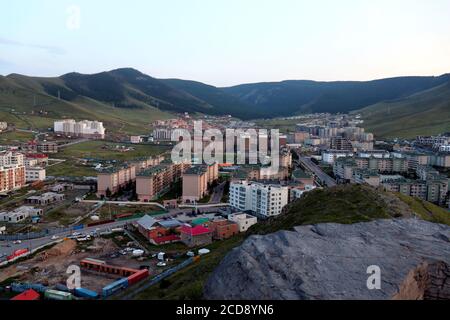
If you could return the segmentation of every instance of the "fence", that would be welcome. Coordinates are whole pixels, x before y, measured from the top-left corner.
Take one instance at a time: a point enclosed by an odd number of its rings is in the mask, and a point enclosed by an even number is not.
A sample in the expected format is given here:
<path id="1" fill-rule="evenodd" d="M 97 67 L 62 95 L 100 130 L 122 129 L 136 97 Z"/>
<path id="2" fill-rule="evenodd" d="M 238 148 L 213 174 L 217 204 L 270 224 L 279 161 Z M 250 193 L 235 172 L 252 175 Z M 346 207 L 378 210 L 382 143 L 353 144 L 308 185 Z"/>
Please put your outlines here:
<path id="1" fill-rule="evenodd" d="M 53 235 L 56 234 L 78 230 L 84 228 L 79 225 L 72 227 L 47 229 L 37 232 L 22 233 L 7 235 L 0 235 L 0 241 L 9 241 L 24 240 L 40 238 Z"/>

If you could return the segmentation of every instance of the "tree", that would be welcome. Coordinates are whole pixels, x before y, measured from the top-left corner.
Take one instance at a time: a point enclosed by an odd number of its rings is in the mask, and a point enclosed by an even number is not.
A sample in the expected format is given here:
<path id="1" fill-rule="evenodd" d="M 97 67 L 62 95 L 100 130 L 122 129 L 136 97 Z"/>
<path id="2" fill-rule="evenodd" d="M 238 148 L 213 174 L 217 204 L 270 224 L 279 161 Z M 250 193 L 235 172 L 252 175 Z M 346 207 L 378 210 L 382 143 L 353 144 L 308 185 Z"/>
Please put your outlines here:
<path id="1" fill-rule="evenodd" d="M 107 198 L 110 198 L 112 194 L 111 190 L 108 188 L 107 188 L 105 192 Z"/>

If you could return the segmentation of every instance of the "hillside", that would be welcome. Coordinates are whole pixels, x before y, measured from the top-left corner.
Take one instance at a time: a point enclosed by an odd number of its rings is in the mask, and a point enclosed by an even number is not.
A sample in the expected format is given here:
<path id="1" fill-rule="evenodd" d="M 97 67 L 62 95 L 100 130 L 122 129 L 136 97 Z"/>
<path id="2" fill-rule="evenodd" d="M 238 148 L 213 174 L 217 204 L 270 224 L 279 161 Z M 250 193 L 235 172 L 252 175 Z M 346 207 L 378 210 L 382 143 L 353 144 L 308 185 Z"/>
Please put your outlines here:
<path id="1" fill-rule="evenodd" d="M 54 119 L 68 118 L 98 120 L 104 121 L 108 129 L 114 132 L 137 133 L 145 133 L 146 128 L 151 121 L 171 117 L 171 115 L 145 103 L 141 103 L 139 108 L 135 108 L 132 113 L 126 108 L 120 108 L 110 103 L 93 99 L 77 92 L 68 87 L 62 78 L 45 78 L 29 77 L 13 74 L 6 77 L 0 76 L 0 118 L 21 128 L 34 128 L 45 129 L 52 126 Z M 58 90 L 60 96 L 58 100 Z"/>
<path id="2" fill-rule="evenodd" d="M 365 128 L 373 132 L 378 136 L 385 137 L 397 137 L 412 138 L 418 135 L 434 135 L 450 131 L 450 81 L 434 88 L 420 92 L 402 99 L 388 102 L 382 102 L 359 110 L 365 120 Z"/>
<path id="3" fill-rule="evenodd" d="M 353 81 L 321 82 L 302 80 L 295 80 L 267 83 L 245 84 L 222 89 L 226 92 L 237 97 L 240 101 L 256 107 L 269 117 L 280 116 L 288 116 L 300 113 L 319 112 L 348 112 L 383 101 L 401 98 L 445 83 L 450 80 L 449 74 L 438 77 L 401 77 L 362 82 Z"/>
<path id="4" fill-rule="evenodd" d="M 185 92 L 202 100 L 215 107 L 209 112 L 212 114 L 218 114 L 229 113 L 236 117 L 246 119 L 264 117 L 265 113 L 260 112 L 258 108 L 254 106 L 241 101 L 239 99 L 219 88 L 199 82 L 176 79 L 162 79 L 161 81 L 172 87 Z"/>
<path id="5" fill-rule="evenodd" d="M 248 232 L 224 241 L 214 243 L 208 247 L 212 251 L 195 265 L 190 266 L 169 278 L 159 285 L 150 288 L 139 295 L 138 299 L 190 299 L 202 297 L 204 284 L 209 276 L 224 257 L 234 248 L 238 247 L 248 237 L 255 234 L 262 235 L 284 230 L 293 230 L 295 226 L 322 223 L 337 223 L 348 224 L 371 221 L 381 219 L 421 217 L 424 213 L 427 221 L 450 224 L 450 218 L 442 213 L 442 209 L 424 201 L 427 211 L 414 200 L 408 197 L 401 199 L 394 194 L 377 190 L 371 187 L 362 185 L 343 185 L 328 189 L 312 191 L 286 208 L 286 212 L 279 216 L 253 226 Z"/>
<path id="6" fill-rule="evenodd" d="M 361 82 L 352 81 L 322 82 L 303 80 L 294 80 L 278 82 L 246 84 L 225 88 L 219 88 L 199 82 L 176 79 L 157 79 L 131 68 L 124 68 L 95 74 L 69 73 L 55 78 L 32 77 L 16 74 L 0 77 L 0 116 L 7 121 L 15 123 L 19 127 L 45 128 L 51 125 L 53 119 L 65 117 L 94 119 L 103 120 L 113 132 L 141 133 L 152 120 L 172 117 L 171 113 L 189 112 L 216 115 L 230 115 L 243 119 L 260 119 L 314 112 L 347 112 L 373 105 L 369 111 L 374 117 L 373 124 L 379 123 L 379 117 L 384 118 L 383 111 L 384 101 L 400 101 L 420 92 L 430 92 L 430 97 L 424 103 L 431 99 L 433 104 L 445 109 L 446 94 L 439 94 L 439 88 L 450 80 L 449 74 L 438 77 L 403 77 Z M 427 127 L 437 131 L 443 126 L 433 122 Z M 427 114 L 423 119 L 433 118 L 433 115 Z M 382 134 L 387 130 L 375 128 Z"/>

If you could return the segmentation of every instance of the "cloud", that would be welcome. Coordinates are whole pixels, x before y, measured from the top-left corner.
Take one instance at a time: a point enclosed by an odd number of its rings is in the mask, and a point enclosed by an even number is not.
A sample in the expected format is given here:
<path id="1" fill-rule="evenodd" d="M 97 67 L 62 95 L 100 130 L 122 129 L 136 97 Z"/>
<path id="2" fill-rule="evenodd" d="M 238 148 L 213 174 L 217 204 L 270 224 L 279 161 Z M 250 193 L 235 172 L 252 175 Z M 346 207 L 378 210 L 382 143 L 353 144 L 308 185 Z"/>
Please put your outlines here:
<path id="1" fill-rule="evenodd" d="M 55 54 L 62 55 L 66 53 L 66 52 L 63 48 L 55 46 L 38 45 L 38 44 L 23 43 L 21 42 L 3 38 L 0 38 L 0 45 L 6 45 L 18 47 L 30 48 L 42 50 L 46 51 L 51 54 Z"/>

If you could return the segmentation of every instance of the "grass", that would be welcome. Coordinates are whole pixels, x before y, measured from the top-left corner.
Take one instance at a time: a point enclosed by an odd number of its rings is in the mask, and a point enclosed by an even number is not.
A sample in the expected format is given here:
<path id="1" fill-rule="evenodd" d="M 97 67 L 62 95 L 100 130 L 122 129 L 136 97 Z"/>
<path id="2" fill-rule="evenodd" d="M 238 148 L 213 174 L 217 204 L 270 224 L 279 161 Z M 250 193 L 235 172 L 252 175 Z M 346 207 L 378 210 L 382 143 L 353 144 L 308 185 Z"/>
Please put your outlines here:
<path id="1" fill-rule="evenodd" d="M 357 112 L 362 114 L 365 121 L 364 126 L 366 130 L 372 132 L 377 136 L 388 138 L 400 137 L 407 138 L 413 138 L 418 135 L 434 135 L 450 131 L 450 84 L 446 84 L 441 86 L 422 92 L 406 98 L 391 102 L 384 102 L 369 106 Z"/>
<path id="2" fill-rule="evenodd" d="M 11 144 L 24 143 L 34 139 L 34 134 L 29 132 L 15 131 L 10 131 L 6 132 L 0 133 L 0 144 L 9 145 Z"/>
<path id="3" fill-rule="evenodd" d="M 220 262 L 227 253 L 234 248 L 240 245 L 244 239 L 244 235 L 239 235 L 229 239 L 221 241 L 217 241 L 206 247 L 212 251 L 208 254 L 203 256 L 197 263 L 191 265 L 169 277 L 163 281 L 153 286 L 136 296 L 135 299 L 141 299 L 154 300 L 158 299 L 171 300 L 188 300 L 201 299 L 203 294 L 203 286 L 205 282 L 210 274 Z"/>
<path id="4" fill-rule="evenodd" d="M 108 160 L 113 159 L 119 161 L 131 160 L 136 158 L 143 157 L 154 156 L 167 151 L 167 147 L 157 145 L 143 144 L 136 145 L 124 143 L 116 143 L 101 141 L 88 141 L 76 144 L 63 148 L 61 152 L 58 153 L 58 158 L 92 158 L 104 160 Z M 134 150 L 122 152 L 114 148 L 117 146 L 123 146 L 134 148 Z"/>
<path id="5" fill-rule="evenodd" d="M 398 193 L 397 196 L 403 201 L 409 205 L 412 210 L 424 220 L 436 223 L 447 224 L 445 225 L 450 225 L 450 212 L 447 210 L 431 203 L 417 198 L 415 198 Z"/>

